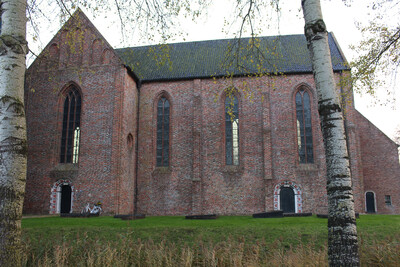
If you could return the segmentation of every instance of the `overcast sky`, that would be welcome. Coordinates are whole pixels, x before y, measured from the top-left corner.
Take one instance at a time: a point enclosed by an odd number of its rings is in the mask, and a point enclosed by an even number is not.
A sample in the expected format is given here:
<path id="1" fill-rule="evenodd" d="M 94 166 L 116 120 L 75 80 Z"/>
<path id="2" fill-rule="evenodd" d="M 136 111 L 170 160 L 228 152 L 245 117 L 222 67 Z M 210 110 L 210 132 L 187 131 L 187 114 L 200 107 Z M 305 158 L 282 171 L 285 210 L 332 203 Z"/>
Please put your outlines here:
<path id="1" fill-rule="evenodd" d="M 371 9 L 367 8 L 367 2 L 370 0 L 350 0 L 352 6 L 346 7 L 341 0 L 322 0 L 322 10 L 328 31 L 333 32 L 347 59 L 351 61 L 355 55 L 353 51 L 348 47 L 352 44 L 357 44 L 362 37 L 355 25 L 356 22 L 362 22 L 366 23 L 372 18 Z M 222 29 L 228 29 L 224 24 L 224 18 L 228 18 L 233 12 L 231 4 L 227 4 L 227 0 L 215 0 L 209 9 L 208 16 L 200 19 L 193 23 L 190 21 L 184 21 L 181 26 L 189 34 L 184 38 L 178 38 L 174 41 L 195 41 L 227 38 L 232 37 L 223 33 Z M 398 86 L 389 87 L 396 101 L 392 104 L 374 104 L 377 101 L 366 95 L 356 95 L 355 105 L 360 112 L 383 131 L 388 137 L 393 137 L 394 133 L 396 127 L 400 126 L 400 91 Z M 287 0 L 282 2 L 282 9 L 279 26 L 279 31 L 275 24 L 276 18 L 271 18 L 272 14 L 266 14 L 266 21 L 273 27 L 265 27 L 260 35 L 293 34 L 303 34 L 304 21 L 300 8 L 301 0 Z M 101 16 L 97 18 L 93 18 L 89 12 L 85 12 L 99 30 L 113 47 L 120 47 L 128 44 L 121 44 L 121 39 L 115 34 L 120 32 L 119 25 L 113 23 Z M 41 42 L 45 45 L 49 42 L 54 33 L 59 29 L 59 25 L 53 25 L 47 33 L 41 32 Z M 385 90 L 378 90 L 378 99 L 387 99 L 387 94 Z M 130 45 L 146 44 L 135 39 L 131 44 L 130 40 L 125 40 Z M 40 43 L 29 43 L 34 50 Z M 398 13 L 393 16 L 387 16 L 388 18 L 393 17 L 393 20 L 398 20 Z M 290 3 L 285 5 L 286 2 Z"/>

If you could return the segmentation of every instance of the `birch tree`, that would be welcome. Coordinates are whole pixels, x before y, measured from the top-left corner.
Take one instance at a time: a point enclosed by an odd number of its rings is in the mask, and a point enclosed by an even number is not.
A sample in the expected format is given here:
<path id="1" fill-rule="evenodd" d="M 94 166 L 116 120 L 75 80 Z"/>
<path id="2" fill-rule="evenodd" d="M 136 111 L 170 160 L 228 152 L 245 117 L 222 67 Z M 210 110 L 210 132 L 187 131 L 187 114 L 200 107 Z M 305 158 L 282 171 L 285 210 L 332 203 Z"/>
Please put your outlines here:
<path id="1" fill-rule="evenodd" d="M 359 266 L 358 245 L 356 224 L 349 159 L 344 128 L 344 121 L 339 98 L 333 74 L 330 52 L 326 27 L 323 20 L 321 8 L 319 0 L 302 0 L 302 6 L 305 23 L 305 33 L 311 57 L 314 77 L 318 96 L 318 107 L 324 141 L 327 167 L 328 220 L 328 254 L 330 266 Z"/>
<path id="2" fill-rule="evenodd" d="M 0 236 L 0 266 L 12 262 L 19 262 L 20 225 L 26 166 L 26 151 L 25 120 L 23 104 L 23 91 L 25 64 L 26 43 L 25 38 L 25 12 L 26 0 L 1 1 L 3 26 L 1 38 L 0 76 L 2 80 L 0 96 L 1 149 L 0 208 L 1 223 Z M 319 103 L 319 109 L 326 153 L 327 169 L 327 186 L 329 211 L 328 224 L 329 239 L 328 243 L 329 261 L 331 266 L 359 266 L 357 236 L 349 164 L 343 120 L 339 99 L 334 80 L 325 24 L 323 22 L 319 0 L 302 0 L 302 4 L 305 21 L 305 32 L 310 50 Z M 244 20 L 254 18 L 251 14 L 251 9 L 256 10 L 258 6 L 269 2 L 276 5 L 280 1 L 276 0 L 257 1 L 253 0 L 237 0 L 236 3 L 248 3 L 249 11 L 244 13 Z M 119 12 L 124 10 L 115 0 Z M 160 27 L 164 31 L 169 27 Z"/>
<path id="3" fill-rule="evenodd" d="M 26 130 L 26 125 L 23 100 L 24 90 L 25 57 L 27 52 L 26 31 L 26 0 L 5 0 L 0 1 L 1 11 L 0 58 L 0 266 L 19 266 L 21 263 L 21 225 L 22 209 L 25 185 L 26 173 L 26 157 L 27 153 Z"/>

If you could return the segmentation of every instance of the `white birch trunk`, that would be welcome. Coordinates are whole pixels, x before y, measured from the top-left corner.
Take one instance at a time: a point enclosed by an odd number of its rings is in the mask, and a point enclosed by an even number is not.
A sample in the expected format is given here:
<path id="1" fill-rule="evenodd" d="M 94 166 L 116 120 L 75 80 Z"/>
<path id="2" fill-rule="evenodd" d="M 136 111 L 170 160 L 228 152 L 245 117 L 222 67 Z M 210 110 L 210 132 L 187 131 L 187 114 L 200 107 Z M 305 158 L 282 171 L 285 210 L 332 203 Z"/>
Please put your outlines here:
<path id="1" fill-rule="evenodd" d="M 350 171 L 343 116 L 340 101 L 333 74 L 327 31 L 322 17 L 322 13 L 319 0 L 302 0 L 302 5 L 305 22 L 305 32 L 311 56 L 314 76 L 318 97 L 318 106 L 326 154 L 327 172 L 328 216 L 328 256 L 330 266 L 359 266 L 358 245 L 351 176 Z"/>
<path id="2" fill-rule="evenodd" d="M 25 186 L 27 146 L 26 139 L 26 126 L 23 97 L 24 93 L 25 56 L 27 51 L 26 34 L 26 0 L 0 0 L 2 15 L 1 13 L 2 24 L 0 38 L 0 266 L 21 266 L 21 225 L 22 209 Z"/>

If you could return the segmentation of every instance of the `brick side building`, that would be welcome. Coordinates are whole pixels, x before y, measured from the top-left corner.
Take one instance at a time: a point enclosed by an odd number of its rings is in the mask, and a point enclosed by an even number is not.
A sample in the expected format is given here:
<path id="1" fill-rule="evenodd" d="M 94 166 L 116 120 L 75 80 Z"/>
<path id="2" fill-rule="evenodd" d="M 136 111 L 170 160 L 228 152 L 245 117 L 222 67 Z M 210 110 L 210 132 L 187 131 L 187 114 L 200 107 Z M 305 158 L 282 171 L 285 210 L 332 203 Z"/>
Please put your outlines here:
<path id="1" fill-rule="evenodd" d="M 25 96 L 28 131 L 28 171 L 24 213 L 42 213 L 79 212 L 86 204 L 101 201 L 105 212 L 117 214 L 138 212 L 151 215 L 218 214 L 248 214 L 270 210 L 282 209 L 286 212 L 305 213 L 327 213 L 325 156 L 317 108 L 317 97 L 305 38 L 301 35 L 259 38 L 258 46 L 244 38 L 245 50 L 236 49 L 235 40 L 222 40 L 174 44 L 159 46 L 113 49 L 81 11 L 77 11 L 55 36 L 27 71 Z M 400 214 L 400 169 L 396 144 L 387 137 L 356 110 L 352 101 L 346 101 L 346 129 L 351 165 L 356 212 Z M 329 38 L 334 71 L 338 80 L 349 73 L 345 60 L 334 37 L 330 33 Z M 275 55 L 263 61 L 260 67 L 250 54 L 254 47 L 273 50 Z M 239 51 L 235 58 L 246 59 L 241 68 L 220 64 L 235 51 Z M 346 88 L 338 88 L 348 100 L 352 99 L 352 91 Z M 257 70 L 264 70 L 265 75 L 254 76 Z"/>

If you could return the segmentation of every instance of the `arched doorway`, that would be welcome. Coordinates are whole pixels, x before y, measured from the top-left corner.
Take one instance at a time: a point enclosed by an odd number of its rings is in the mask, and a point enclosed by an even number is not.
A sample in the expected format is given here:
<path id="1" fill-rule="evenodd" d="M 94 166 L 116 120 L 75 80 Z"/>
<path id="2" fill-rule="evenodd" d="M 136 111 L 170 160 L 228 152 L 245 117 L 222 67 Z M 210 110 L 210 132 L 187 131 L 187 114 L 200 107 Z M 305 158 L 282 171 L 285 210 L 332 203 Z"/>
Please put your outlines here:
<path id="1" fill-rule="evenodd" d="M 372 192 L 366 192 L 366 212 L 369 213 L 374 213 L 376 212 L 375 201 L 375 194 Z"/>
<path id="2" fill-rule="evenodd" d="M 280 192 L 280 209 L 283 210 L 284 213 L 295 213 L 295 201 L 294 192 L 292 188 L 290 187 L 281 187 Z"/>
<path id="3" fill-rule="evenodd" d="M 64 184 L 61 188 L 61 194 L 60 209 L 60 213 L 70 213 L 71 211 L 71 200 L 72 190 L 70 185 L 68 184 Z"/>
<path id="4" fill-rule="evenodd" d="M 73 211 L 74 201 L 74 187 L 70 180 L 58 180 L 58 181 L 54 183 L 51 190 L 50 201 L 50 208 L 49 213 L 51 214 L 66 213 L 70 213 Z"/>
<path id="5" fill-rule="evenodd" d="M 303 209 L 302 204 L 302 191 L 299 185 L 292 181 L 283 181 L 275 185 L 274 190 L 274 210 L 282 210 L 286 213 L 302 213 Z"/>

